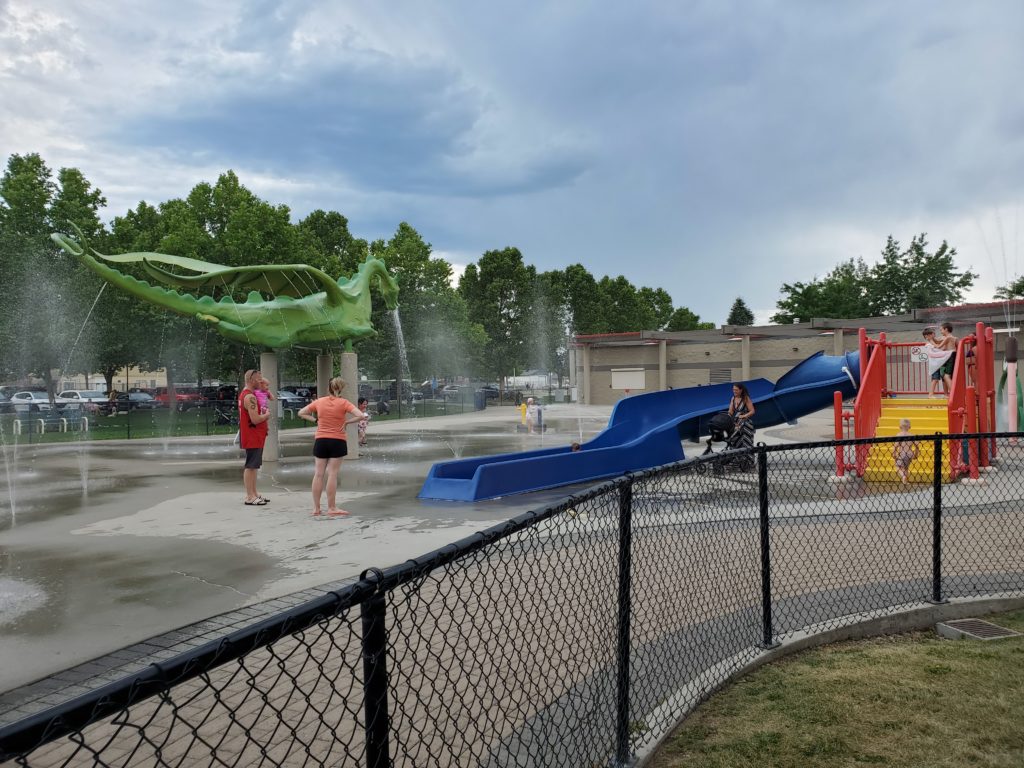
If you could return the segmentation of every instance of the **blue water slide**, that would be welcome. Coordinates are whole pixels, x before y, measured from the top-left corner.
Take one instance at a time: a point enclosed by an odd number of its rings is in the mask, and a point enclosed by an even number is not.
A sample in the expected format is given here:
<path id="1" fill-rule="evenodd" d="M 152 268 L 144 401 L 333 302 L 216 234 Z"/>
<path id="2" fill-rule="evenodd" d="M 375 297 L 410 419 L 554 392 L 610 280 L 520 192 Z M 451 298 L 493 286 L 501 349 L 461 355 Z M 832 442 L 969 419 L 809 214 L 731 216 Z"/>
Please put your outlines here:
<path id="1" fill-rule="evenodd" d="M 623 399 L 614 407 L 608 427 L 574 453 L 568 446 L 447 461 L 432 465 L 418 498 L 460 501 L 481 500 L 591 481 L 674 462 L 685 458 L 681 440 L 695 440 L 709 433 L 708 423 L 712 415 L 728 408 L 732 384 L 728 383 L 648 393 Z M 798 364 L 774 384 L 762 378 L 744 382 L 755 405 L 754 427 L 763 428 L 790 421 L 832 405 L 834 391 L 842 391 L 844 399 L 854 394 L 859 377 L 858 353 L 830 357 L 819 352 Z"/>

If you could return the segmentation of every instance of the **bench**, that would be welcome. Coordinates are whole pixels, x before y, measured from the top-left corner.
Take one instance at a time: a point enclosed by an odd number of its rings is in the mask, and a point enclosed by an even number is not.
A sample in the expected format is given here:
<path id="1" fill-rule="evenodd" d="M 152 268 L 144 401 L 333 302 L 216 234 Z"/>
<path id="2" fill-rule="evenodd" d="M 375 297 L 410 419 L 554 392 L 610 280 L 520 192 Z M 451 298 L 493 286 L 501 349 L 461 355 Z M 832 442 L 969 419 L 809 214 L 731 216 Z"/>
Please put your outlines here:
<path id="1" fill-rule="evenodd" d="M 31 431 L 34 425 L 38 425 L 38 433 L 43 434 L 51 427 L 55 427 L 55 431 L 66 432 L 70 429 L 80 429 L 87 432 L 89 428 L 88 419 L 80 408 L 66 408 L 62 410 L 48 410 L 31 417 L 19 418 L 14 421 L 13 428 L 14 435 L 22 434 L 26 426 Z"/>

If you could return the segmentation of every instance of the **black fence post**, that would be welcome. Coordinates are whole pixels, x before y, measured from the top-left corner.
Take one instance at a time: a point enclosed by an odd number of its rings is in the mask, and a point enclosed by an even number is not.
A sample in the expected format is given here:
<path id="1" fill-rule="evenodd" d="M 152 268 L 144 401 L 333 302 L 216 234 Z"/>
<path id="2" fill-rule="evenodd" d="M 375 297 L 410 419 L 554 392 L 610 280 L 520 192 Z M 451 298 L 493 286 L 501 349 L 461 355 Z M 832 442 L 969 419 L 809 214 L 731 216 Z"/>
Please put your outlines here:
<path id="1" fill-rule="evenodd" d="M 389 737 L 390 721 L 388 709 L 388 693 L 386 611 L 386 602 L 384 593 L 377 591 L 362 604 L 361 612 L 364 701 L 366 764 L 368 768 L 389 768 L 391 764 L 389 752 Z M 379 583 L 380 573 L 376 568 L 362 574 L 364 580 L 369 572 L 375 572 Z"/>
<path id="2" fill-rule="evenodd" d="M 755 449 L 757 453 L 758 491 L 760 528 L 762 605 L 762 628 L 763 632 L 761 646 L 766 649 L 772 648 L 778 645 L 774 640 L 772 605 L 771 568 L 767 458 L 767 452 L 762 444 Z"/>
<path id="3" fill-rule="evenodd" d="M 630 671 L 631 567 L 631 550 L 632 480 L 628 476 L 619 488 L 619 576 L 617 660 L 616 741 L 616 767 L 629 766 L 631 752 L 629 719 Z"/>
<path id="4" fill-rule="evenodd" d="M 930 602 L 937 603 L 945 602 L 942 591 L 942 453 L 944 446 L 940 437 L 935 437 L 933 443 L 933 510 L 932 555 L 932 594 Z"/>

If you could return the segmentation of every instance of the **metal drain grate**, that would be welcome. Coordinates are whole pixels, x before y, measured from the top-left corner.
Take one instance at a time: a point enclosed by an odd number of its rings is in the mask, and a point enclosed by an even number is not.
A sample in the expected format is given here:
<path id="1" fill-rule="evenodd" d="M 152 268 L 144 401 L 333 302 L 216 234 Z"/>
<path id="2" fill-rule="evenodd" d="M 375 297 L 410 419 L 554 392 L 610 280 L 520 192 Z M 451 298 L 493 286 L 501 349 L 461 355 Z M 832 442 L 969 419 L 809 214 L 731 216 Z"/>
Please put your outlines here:
<path id="1" fill-rule="evenodd" d="M 951 639 L 991 640 L 1019 636 L 1021 633 L 999 626 L 987 621 L 973 618 L 959 619 L 936 624 L 936 630 L 939 635 Z"/>

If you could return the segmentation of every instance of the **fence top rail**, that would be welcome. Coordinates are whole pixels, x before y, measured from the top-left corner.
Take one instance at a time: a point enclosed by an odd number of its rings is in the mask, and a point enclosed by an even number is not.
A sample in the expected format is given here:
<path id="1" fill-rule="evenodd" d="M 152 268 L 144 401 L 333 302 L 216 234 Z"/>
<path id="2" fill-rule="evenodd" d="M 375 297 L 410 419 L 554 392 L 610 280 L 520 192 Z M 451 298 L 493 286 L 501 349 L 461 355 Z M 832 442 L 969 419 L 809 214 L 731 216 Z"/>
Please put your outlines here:
<path id="1" fill-rule="evenodd" d="M 955 441 L 1000 438 L 1024 440 L 1024 431 L 1016 432 L 986 432 L 917 434 L 905 436 L 876 437 L 821 441 L 779 445 L 767 445 L 760 443 L 751 450 L 755 452 L 763 451 L 768 453 L 779 452 L 787 452 L 810 449 L 831 448 L 872 444 L 882 444 L 915 441 Z"/>

